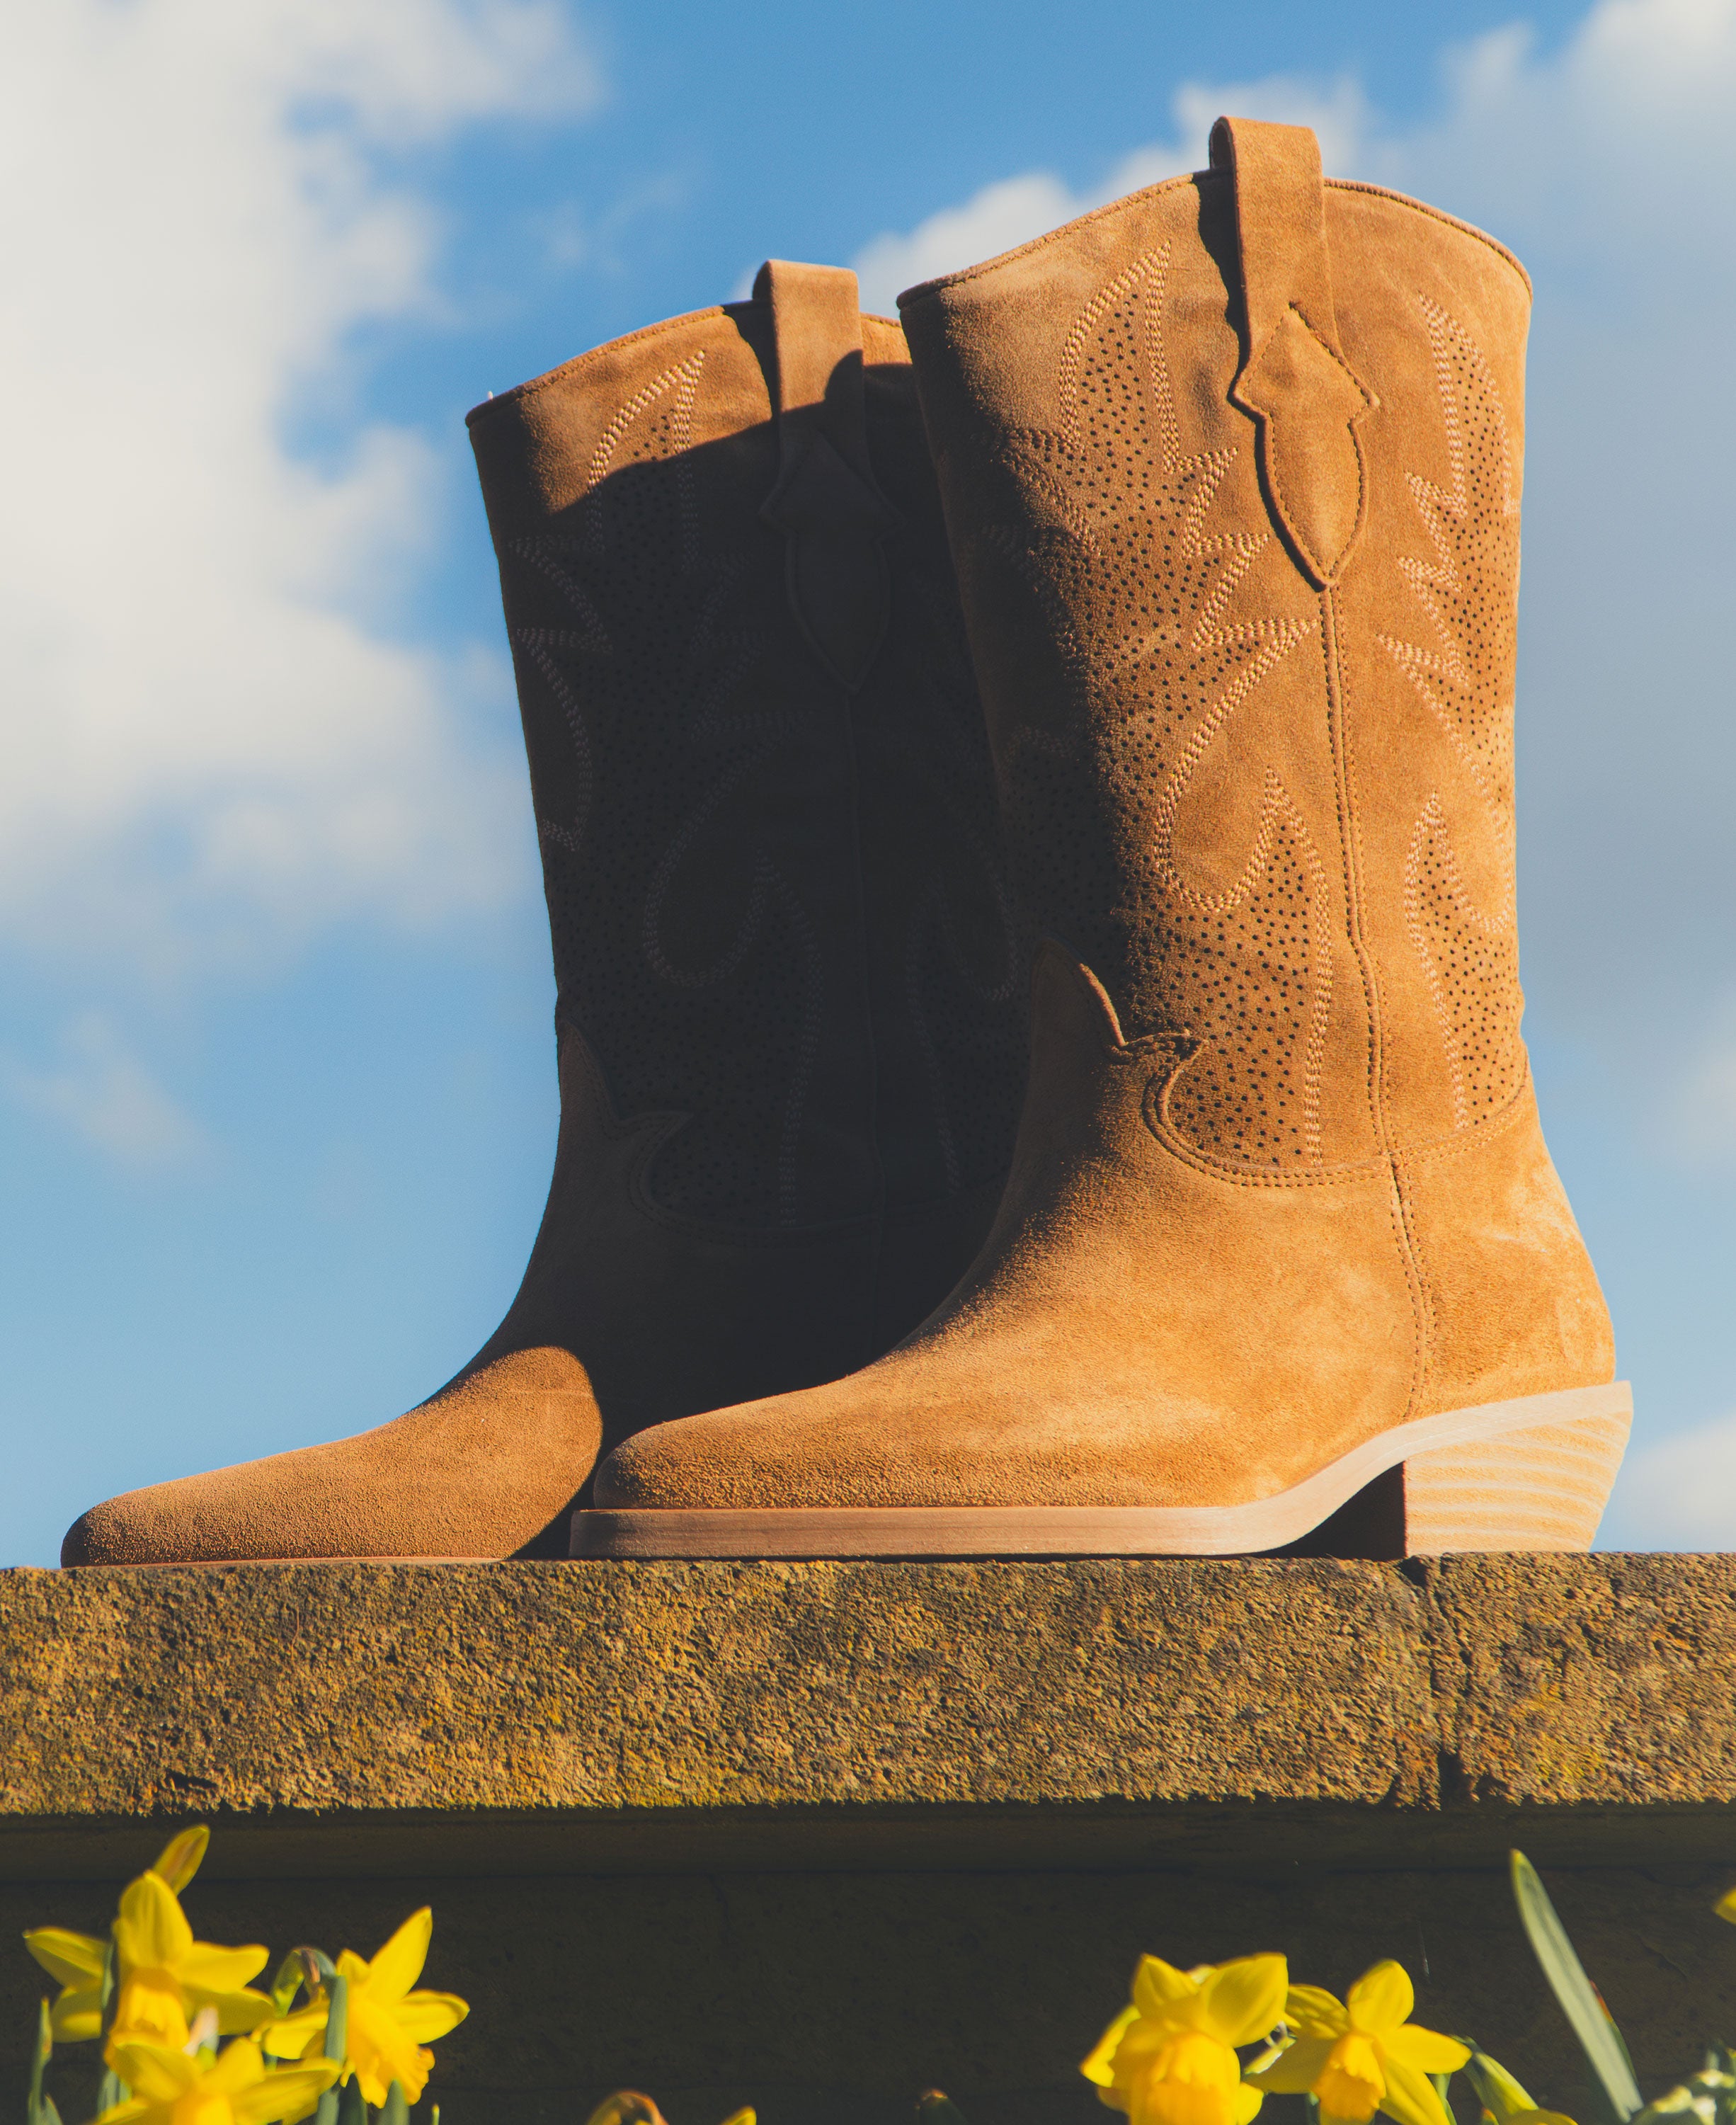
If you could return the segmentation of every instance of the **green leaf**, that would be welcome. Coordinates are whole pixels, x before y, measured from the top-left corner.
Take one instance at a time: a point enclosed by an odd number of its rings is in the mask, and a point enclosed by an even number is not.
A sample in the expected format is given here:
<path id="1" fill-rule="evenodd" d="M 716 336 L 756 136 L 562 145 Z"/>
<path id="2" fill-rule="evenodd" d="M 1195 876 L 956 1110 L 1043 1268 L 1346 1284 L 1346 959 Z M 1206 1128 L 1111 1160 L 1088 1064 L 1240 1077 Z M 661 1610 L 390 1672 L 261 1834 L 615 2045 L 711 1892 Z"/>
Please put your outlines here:
<path id="1" fill-rule="evenodd" d="M 1522 1852 L 1511 1853 L 1512 1884 L 1519 1913 L 1535 1955 L 1578 2041 L 1616 2125 L 1626 2125 L 1644 2106 L 1624 2041 L 1598 1994 L 1590 1982 L 1538 1875 Z"/>
<path id="2" fill-rule="evenodd" d="M 343 2087 L 340 2098 L 338 2109 L 339 2125 L 368 2125 L 368 2111 L 360 2090 L 359 2080 L 353 2076 Z"/>
<path id="3" fill-rule="evenodd" d="M 381 2125 L 408 2125 L 409 2113 L 405 2093 L 401 2085 L 395 2080 L 389 2085 L 386 2102 L 380 2113 Z"/>
<path id="4" fill-rule="evenodd" d="M 293 1949 L 281 1960 L 270 1987 L 270 1995 L 278 2015 L 287 2015 L 303 1981 L 306 1968 L 300 1952 Z"/>
<path id="5" fill-rule="evenodd" d="M 341 2061 L 346 2056 L 347 2040 L 347 1979 L 334 1974 L 329 1981 L 328 2014 L 322 2056 Z M 339 2125 L 341 2092 L 336 2085 L 321 2096 L 314 2114 L 314 2125 Z"/>
<path id="6" fill-rule="evenodd" d="M 27 2104 L 27 2125 L 40 2125 L 44 2110 L 43 2075 L 53 2052 L 51 2010 L 48 2000 L 41 2000 L 35 2044 L 33 2048 Z"/>

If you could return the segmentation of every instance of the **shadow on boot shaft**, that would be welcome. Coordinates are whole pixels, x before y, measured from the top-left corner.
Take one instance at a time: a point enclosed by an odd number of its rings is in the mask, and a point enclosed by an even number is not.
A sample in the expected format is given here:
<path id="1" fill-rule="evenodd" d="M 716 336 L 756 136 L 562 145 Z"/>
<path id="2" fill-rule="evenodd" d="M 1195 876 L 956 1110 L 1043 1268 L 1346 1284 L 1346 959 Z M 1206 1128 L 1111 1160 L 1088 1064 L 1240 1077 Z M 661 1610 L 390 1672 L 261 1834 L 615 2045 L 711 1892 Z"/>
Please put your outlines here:
<path id="1" fill-rule="evenodd" d="M 845 1374 L 896 1341 L 945 1295 L 981 1242 L 1004 1180 L 1023 1082 L 1024 962 L 1009 912 L 986 745 L 929 457 L 900 327 L 857 314 L 854 276 L 774 264 L 750 301 L 672 321 L 599 350 L 475 411 L 470 422 L 496 549 L 519 687 L 553 940 L 562 1116 L 553 1184 L 525 1281 L 503 1326 L 453 1383 L 410 1414 L 357 1438 L 153 1487 L 94 1508 L 67 1537 L 67 1563 L 565 1553 L 567 1517 L 599 1453 L 643 1425 Z"/>

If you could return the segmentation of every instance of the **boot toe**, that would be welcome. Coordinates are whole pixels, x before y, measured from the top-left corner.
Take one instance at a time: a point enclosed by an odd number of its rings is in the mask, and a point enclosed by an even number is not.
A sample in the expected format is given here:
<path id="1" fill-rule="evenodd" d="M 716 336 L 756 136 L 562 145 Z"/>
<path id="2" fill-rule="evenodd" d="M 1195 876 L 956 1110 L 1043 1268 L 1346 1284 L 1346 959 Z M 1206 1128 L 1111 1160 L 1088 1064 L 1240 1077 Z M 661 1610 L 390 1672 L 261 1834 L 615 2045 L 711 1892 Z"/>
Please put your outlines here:
<path id="1" fill-rule="evenodd" d="M 128 1492 L 90 1510 L 68 1530 L 61 1556 L 66 1566 L 345 1560 L 496 1558 L 517 1553 L 554 1554 L 574 1498 L 590 1471 L 600 1439 L 601 1416 L 585 1372 L 565 1351 L 537 1348 L 496 1359 L 411 1411 L 370 1432 Z"/>
<path id="2" fill-rule="evenodd" d="M 785 1402 L 799 1399 L 794 1396 L 772 1402 L 752 1404 L 655 1425 L 622 1441 L 599 1463 L 594 1480 L 594 1500 L 600 1508 L 703 1510 L 777 1502 L 781 1488 L 776 1469 L 762 1464 L 780 1460 L 779 1419 L 786 1419 Z"/>
<path id="3" fill-rule="evenodd" d="M 145 1520 L 131 1510 L 138 1494 L 126 1494 L 97 1504 L 79 1516 L 65 1534 L 60 1547 L 59 1559 L 62 1568 L 130 1563 L 149 1560 Z"/>
<path id="4" fill-rule="evenodd" d="M 261 1463 L 154 1485 L 106 1500 L 84 1512 L 68 1532 L 60 1548 L 63 1567 L 227 1562 L 282 1553 L 280 1530 L 276 1545 L 257 1486 L 247 1480 Z"/>

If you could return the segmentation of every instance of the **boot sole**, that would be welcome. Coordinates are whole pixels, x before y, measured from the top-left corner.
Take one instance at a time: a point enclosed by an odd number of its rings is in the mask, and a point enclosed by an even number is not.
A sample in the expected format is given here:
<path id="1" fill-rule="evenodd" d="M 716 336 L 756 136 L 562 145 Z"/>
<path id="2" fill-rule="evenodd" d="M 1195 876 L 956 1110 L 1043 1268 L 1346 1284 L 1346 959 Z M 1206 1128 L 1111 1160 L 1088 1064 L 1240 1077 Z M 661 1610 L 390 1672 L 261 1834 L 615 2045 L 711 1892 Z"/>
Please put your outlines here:
<path id="1" fill-rule="evenodd" d="M 709 1510 L 647 1508 L 582 1510 L 574 1515 L 571 1555 L 587 1558 L 758 1558 L 1205 1556 L 1272 1553 L 1392 1557 L 1448 1552 L 1585 1551 L 1592 1542 L 1627 1443 L 1633 1406 L 1627 1382 L 1483 1404 L 1413 1421 L 1376 1436 L 1290 1489 L 1265 1499 L 1226 1506 L 978 1506 Z"/>
<path id="2" fill-rule="evenodd" d="M 488 1564 L 514 1561 L 499 1555 L 442 1553 L 372 1553 L 357 1552 L 182 1559 L 166 1558 L 82 1562 L 59 1568 L 81 1573 L 105 1570 L 137 1572 L 156 1571 L 215 1571 L 256 1567 L 317 1567 L 352 1564 L 405 1566 L 439 1566 Z"/>

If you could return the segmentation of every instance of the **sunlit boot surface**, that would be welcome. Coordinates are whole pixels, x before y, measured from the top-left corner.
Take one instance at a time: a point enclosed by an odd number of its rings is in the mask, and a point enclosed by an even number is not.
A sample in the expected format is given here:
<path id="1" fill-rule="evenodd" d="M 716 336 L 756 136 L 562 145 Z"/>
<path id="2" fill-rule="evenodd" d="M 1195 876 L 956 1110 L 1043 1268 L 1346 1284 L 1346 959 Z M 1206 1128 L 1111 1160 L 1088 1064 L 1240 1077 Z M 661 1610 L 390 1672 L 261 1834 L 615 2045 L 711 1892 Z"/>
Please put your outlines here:
<path id="1" fill-rule="evenodd" d="M 1541 1137 L 1521 1030 L 1514 890 L 1513 695 L 1528 281 L 1513 257 L 1479 232 L 1390 192 L 1323 181 L 1306 130 L 1226 120 L 1214 134 L 1212 170 L 1137 194 L 995 262 L 913 291 L 903 304 L 988 718 L 1014 872 L 1037 930 L 1032 1076 L 1010 1185 L 992 1235 L 957 1293 L 897 1350 L 846 1382 L 644 1432 L 611 1456 L 576 1537 L 590 1554 L 1231 1553 L 1300 1544 L 1353 1554 L 1588 1544 L 1619 1460 L 1630 1416 L 1602 1297 Z"/>

